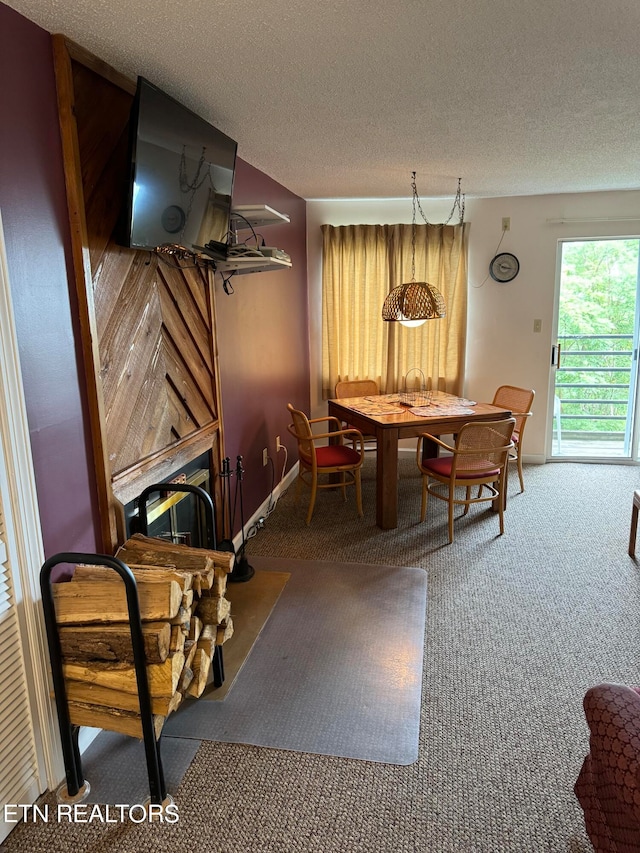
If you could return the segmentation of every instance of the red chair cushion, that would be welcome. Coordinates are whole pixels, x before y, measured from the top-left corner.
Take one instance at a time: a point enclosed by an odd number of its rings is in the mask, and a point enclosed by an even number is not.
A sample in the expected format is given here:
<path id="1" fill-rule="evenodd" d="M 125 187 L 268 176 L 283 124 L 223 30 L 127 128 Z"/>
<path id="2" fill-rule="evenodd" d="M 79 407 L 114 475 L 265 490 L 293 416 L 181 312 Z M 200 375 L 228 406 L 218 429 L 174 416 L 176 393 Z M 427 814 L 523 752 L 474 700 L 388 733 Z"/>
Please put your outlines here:
<path id="1" fill-rule="evenodd" d="M 423 467 L 442 477 L 450 477 L 453 460 L 454 456 L 443 456 L 423 461 Z M 458 466 L 456 473 L 458 477 L 466 479 L 485 479 L 491 476 L 499 477 L 500 469 L 488 466 L 486 469 L 472 469 L 465 473 L 464 469 Z"/>
<path id="2" fill-rule="evenodd" d="M 333 467 L 347 465 L 356 465 L 360 460 L 360 453 L 354 450 L 352 447 L 344 445 L 328 445 L 316 447 L 316 457 L 318 467 Z"/>

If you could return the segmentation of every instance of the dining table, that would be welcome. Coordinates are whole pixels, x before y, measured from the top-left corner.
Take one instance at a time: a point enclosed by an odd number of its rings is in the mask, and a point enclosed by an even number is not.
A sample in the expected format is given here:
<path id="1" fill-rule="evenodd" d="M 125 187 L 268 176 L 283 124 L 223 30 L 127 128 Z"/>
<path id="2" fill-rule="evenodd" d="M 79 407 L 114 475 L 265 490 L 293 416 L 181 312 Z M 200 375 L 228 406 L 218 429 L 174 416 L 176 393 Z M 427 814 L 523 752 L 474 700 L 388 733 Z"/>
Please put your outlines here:
<path id="1" fill-rule="evenodd" d="M 426 433 L 436 436 L 456 434 L 464 424 L 474 421 L 493 421 L 511 417 L 511 410 L 437 391 L 422 395 L 418 392 L 414 395 L 404 393 L 372 395 L 364 397 L 332 399 L 328 400 L 328 414 L 338 419 L 340 423 L 356 428 L 366 435 L 375 436 L 377 447 L 376 474 L 376 524 L 383 529 L 392 529 L 398 527 L 398 452 L 400 440 L 419 436 Z M 427 456 L 437 456 L 437 446 L 432 442 L 424 441 L 423 452 Z M 340 428 L 334 421 L 333 427 L 334 431 Z"/>

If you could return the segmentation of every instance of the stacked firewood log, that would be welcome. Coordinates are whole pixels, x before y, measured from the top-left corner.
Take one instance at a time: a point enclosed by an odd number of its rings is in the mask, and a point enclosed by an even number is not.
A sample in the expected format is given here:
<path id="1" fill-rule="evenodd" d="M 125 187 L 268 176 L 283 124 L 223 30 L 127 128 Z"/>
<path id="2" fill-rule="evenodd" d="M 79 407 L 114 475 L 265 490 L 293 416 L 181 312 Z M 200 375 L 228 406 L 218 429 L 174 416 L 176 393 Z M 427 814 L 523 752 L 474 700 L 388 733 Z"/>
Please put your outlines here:
<path id="1" fill-rule="evenodd" d="M 234 555 L 230 552 L 194 548 L 136 534 L 118 550 L 116 556 L 131 569 L 136 579 L 143 631 L 149 688 L 156 735 L 160 735 L 165 719 L 187 697 L 200 697 L 206 687 L 216 647 L 222 645 L 233 633 L 230 603 L 225 597 L 227 575 L 233 568 Z M 63 658 L 63 668 L 71 724 L 98 727 L 142 738 L 142 730 L 125 587 L 119 575 L 111 568 L 77 565 L 71 581 L 53 585 L 56 614 Z"/>

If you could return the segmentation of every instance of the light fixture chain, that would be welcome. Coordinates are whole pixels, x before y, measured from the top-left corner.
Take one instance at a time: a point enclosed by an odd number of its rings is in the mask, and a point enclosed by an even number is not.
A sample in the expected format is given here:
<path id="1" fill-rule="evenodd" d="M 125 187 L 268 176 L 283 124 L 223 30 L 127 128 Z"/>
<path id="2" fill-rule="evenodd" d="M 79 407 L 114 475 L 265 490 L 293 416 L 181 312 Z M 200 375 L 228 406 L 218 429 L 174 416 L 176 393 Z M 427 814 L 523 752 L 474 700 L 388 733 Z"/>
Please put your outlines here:
<path id="1" fill-rule="evenodd" d="M 461 178 L 458 178 L 458 183 L 456 195 L 454 199 L 453 205 L 449 216 L 445 222 L 437 224 L 431 223 L 424 214 L 419 197 L 418 197 L 416 181 L 416 172 L 412 172 L 412 186 L 414 202 L 414 221 L 415 219 L 415 208 L 416 204 L 423 220 L 426 224 L 435 227 L 443 227 L 449 224 L 454 216 L 456 209 L 459 211 L 459 224 L 463 224 L 464 220 L 465 204 L 465 197 L 461 190 Z"/>
<path id="2" fill-rule="evenodd" d="M 206 150 L 206 146 L 203 146 L 193 179 L 190 181 L 187 174 L 186 145 L 183 145 L 179 168 L 179 183 L 180 189 L 183 194 L 189 194 L 188 205 L 181 231 L 179 237 L 183 237 L 189 218 L 195 194 L 208 178 L 211 188 L 215 191 L 211 171 L 211 163 L 208 163 L 206 171 L 201 175 L 205 162 Z"/>
<path id="3" fill-rule="evenodd" d="M 419 326 L 427 320 L 444 318 L 446 314 L 446 306 L 443 296 L 437 288 L 425 281 L 415 282 L 416 226 L 416 208 L 420 210 L 421 217 L 427 225 L 432 225 L 425 216 L 421 206 L 416 183 L 416 172 L 413 170 L 411 183 L 413 196 L 412 203 L 411 262 L 411 282 L 398 285 L 391 290 L 384 301 L 381 318 L 386 321 L 399 322 L 406 326 Z M 442 227 L 449 223 L 458 208 L 460 216 L 460 225 L 464 220 L 464 196 L 461 192 L 461 181 L 459 177 L 457 191 L 452 210 L 446 222 L 432 227 Z"/>
<path id="4" fill-rule="evenodd" d="M 412 224 L 411 247 L 411 281 L 415 283 L 415 262 L 416 240 L 416 201 L 419 205 L 415 180 L 416 173 L 414 171 L 412 174 L 413 199 L 412 210 Z"/>

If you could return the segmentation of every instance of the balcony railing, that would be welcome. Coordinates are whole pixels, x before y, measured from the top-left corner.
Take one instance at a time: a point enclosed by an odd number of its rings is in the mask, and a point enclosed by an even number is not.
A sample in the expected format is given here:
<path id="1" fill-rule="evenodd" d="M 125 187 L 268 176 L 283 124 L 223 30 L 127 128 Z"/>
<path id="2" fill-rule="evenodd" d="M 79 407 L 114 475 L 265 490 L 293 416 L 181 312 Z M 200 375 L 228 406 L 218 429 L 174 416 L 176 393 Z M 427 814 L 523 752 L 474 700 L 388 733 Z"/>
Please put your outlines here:
<path id="1" fill-rule="evenodd" d="M 630 419 L 628 415 L 633 397 L 635 358 L 633 346 L 633 335 L 560 335 L 561 357 L 556 379 L 555 425 L 557 438 L 623 442 L 626 448 L 629 438 Z"/>

